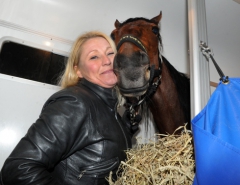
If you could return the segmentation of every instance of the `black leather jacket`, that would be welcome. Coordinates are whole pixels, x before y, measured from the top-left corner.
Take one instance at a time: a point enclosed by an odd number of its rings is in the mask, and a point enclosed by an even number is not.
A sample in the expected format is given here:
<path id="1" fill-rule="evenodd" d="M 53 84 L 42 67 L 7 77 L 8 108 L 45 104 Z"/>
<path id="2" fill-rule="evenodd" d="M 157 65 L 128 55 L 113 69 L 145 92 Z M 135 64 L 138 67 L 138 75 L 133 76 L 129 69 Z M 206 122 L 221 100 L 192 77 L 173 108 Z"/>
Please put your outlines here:
<path id="1" fill-rule="evenodd" d="M 108 184 L 104 177 L 108 176 L 110 171 L 117 171 L 120 161 L 126 159 L 124 150 L 131 147 L 131 136 L 126 126 L 121 120 L 115 109 L 117 101 L 116 96 L 112 89 L 106 89 L 91 83 L 83 79 L 76 86 L 64 89 L 51 96 L 45 104 L 38 120 L 31 126 L 26 135 L 21 140 L 5 162 L 1 172 L 1 181 L 2 185 L 99 185 Z"/>

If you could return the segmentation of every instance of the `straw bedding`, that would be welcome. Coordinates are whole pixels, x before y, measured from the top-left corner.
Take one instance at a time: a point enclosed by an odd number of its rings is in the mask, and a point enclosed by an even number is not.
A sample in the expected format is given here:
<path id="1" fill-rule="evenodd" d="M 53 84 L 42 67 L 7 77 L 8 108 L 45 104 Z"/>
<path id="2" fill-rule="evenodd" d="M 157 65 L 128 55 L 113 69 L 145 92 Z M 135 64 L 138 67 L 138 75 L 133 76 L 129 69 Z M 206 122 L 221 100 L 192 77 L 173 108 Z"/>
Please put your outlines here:
<path id="1" fill-rule="evenodd" d="M 194 173 L 195 164 L 193 150 L 193 142 L 191 133 L 187 132 L 185 128 L 183 129 L 186 131 L 181 134 L 177 135 L 176 134 L 170 135 L 157 135 L 157 139 L 146 144 L 138 144 L 133 148 L 126 151 L 127 157 L 126 161 L 122 161 L 119 167 L 117 174 L 117 180 L 114 182 L 112 179 L 112 175 L 110 172 L 108 179 L 110 185 L 192 185 L 195 172 Z"/>

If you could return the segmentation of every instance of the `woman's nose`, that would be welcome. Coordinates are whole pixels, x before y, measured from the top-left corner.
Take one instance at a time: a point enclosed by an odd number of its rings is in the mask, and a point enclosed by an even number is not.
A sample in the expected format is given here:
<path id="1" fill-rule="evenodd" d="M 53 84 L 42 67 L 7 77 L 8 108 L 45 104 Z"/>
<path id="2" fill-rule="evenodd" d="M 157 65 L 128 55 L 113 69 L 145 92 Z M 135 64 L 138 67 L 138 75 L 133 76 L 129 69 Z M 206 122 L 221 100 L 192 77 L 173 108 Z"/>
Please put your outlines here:
<path id="1" fill-rule="evenodd" d="M 112 62 L 110 57 L 106 55 L 104 55 L 103 59 L 102 63 L 103 61 L 103 65 L 110 65 Z"/>

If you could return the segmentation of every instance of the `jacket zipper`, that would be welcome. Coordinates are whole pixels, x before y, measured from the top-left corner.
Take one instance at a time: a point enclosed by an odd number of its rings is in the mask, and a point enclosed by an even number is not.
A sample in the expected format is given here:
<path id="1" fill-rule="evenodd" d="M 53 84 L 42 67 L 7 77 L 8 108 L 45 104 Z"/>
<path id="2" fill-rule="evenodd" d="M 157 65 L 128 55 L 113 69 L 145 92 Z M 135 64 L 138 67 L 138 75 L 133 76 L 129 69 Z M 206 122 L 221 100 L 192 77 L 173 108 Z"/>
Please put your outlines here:
<path id="1" fill-rule="evenodd" d="M 117 167 L 119 161 L 118 158 L 114 158 L 118 160 L 114 160 L 114 162 L 110 162 L 112 163 L 104 165 L 94 166 L 87 167 L 83 170 L 80 173 L 77 178 L 79 180 L 81 179 L 83 175 L 97 175 L 97 173 L 104 174 L 104 173 L 109 171 Z M 104 169 L 104 170 L 103 172 L 103 167 L 107 167 L 106 166 L 108 167 Z"/>

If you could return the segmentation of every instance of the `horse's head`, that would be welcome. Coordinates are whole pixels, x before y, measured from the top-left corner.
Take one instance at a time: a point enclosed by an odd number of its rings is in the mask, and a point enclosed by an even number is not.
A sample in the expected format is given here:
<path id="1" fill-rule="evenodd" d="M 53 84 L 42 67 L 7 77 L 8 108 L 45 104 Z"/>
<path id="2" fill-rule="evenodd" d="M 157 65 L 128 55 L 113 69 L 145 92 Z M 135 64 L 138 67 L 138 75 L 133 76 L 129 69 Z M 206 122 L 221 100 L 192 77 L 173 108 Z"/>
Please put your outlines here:
<path id="1" fill-rule="evenodd" d="M 112 31 L 111 36 L 115 43 L 117 47 L 117 53 L 114 60 L 114 70 L 118 78 L 118 86 L 123 96 L 128 97 L 134 97 L 143 95 L 146 92 L 149 85 L 150 73 L 150 68 L 153 64 L 157 69 L 159 66 L 159 52 L 158 48 L 161 43 L 161 38 L 159 32 L 159 22 L 162 16 L 161 11 L 159 15 L 149 20 L 144 18 L 131 18 L 122 23 L 117 20 L 116 19 L 115 26 L 116 29 Z"/>

